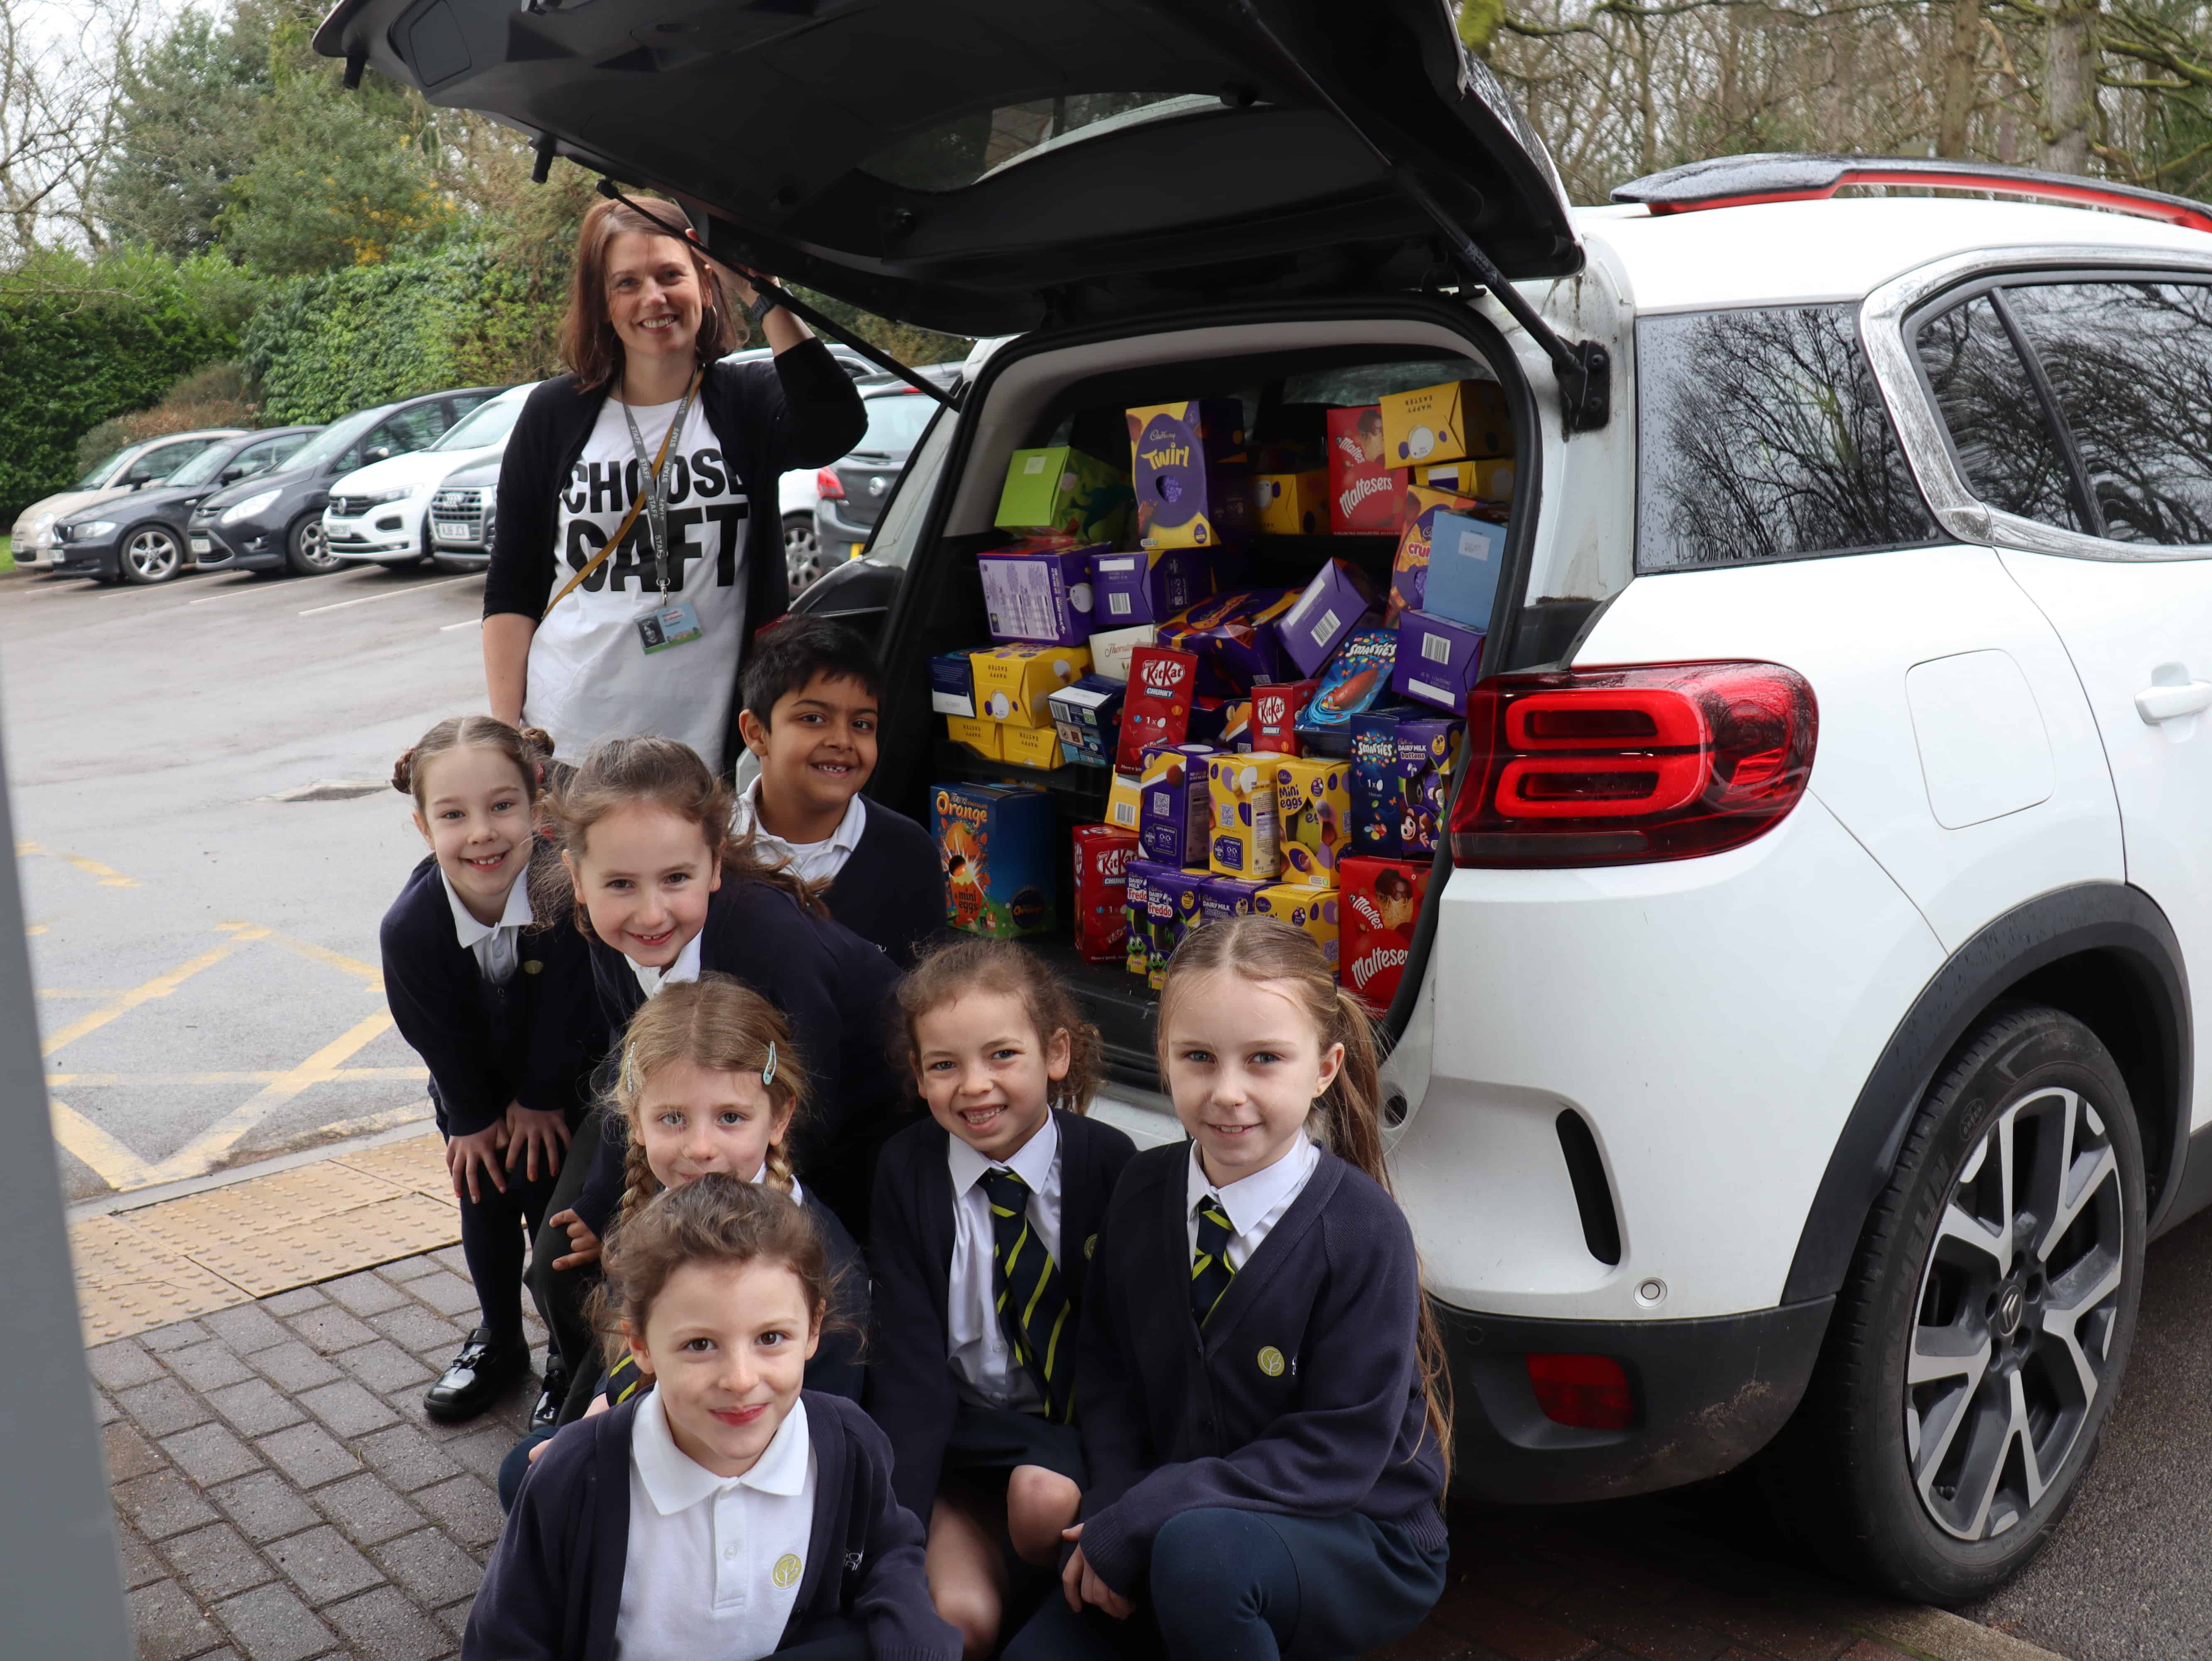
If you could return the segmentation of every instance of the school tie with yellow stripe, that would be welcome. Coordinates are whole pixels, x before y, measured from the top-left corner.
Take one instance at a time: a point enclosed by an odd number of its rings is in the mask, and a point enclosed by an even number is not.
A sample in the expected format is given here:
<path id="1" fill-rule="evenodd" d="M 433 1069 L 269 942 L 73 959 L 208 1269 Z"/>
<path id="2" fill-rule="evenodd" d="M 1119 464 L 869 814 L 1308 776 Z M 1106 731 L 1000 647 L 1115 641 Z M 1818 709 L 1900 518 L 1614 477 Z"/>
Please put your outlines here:
<path id="1" fill-rule="evenodd" d="M 1015 1356 L 1036 1380 L 1045 1402 L 1048 1420 L 1065 1423 L 1070 1418 L 1074 1368 L 1073 1323 L 1064 1281 L 1041 1236 L 1032 1226 L 1026 1208 L 1031 1190 L 1021 1176 L 1006 1168 L 992 1168 L 980 1178 L 989 1203 L 994 1231 L 994 1293 L 1000 1323 Z"/>
<path id="2" fill-rule="evenodd" d="M 1208 1192 L 1195 1206 L 1196 1240 L 1192 1265 L 1191 1292 L 1193 1311 L 1201 1327 L 1227 1290 L 1236 1273 L 1227 1256 L 1232 1229 L 1219 1196 Z"/>

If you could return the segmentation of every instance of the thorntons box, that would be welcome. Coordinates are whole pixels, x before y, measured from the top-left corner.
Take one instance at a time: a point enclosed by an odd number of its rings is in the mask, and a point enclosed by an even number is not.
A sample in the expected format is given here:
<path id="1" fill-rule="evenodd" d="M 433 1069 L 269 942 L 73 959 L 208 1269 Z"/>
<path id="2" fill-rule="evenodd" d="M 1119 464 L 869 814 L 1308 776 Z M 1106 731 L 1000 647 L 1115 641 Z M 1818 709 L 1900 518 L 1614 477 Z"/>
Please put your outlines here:
<path id="1" fill-rule="evenodd" d="M 1402 494 L 1409 481 L 1407 470 L 1389 466 L 1383 459 L 1381 414 L 1377 406 L 1331 409 L 1327 416 L 1330 530 L 1336 534 L 1370 534 L 1396 531 Z"/>
<path id="2" fill-rule="evenodd" d="M 1335 886 L 1338 860 L 1348 850 L 1351 802 L 1348 764 L 1334 757 L 1276 757 L 1273 769 L 1277 794 L 1278 828 L 1285 884 L 1320 888 Z"/>
<path id="3" fill-rule="evenodd" d="M 1341 558 L 1328 561 L 1275 626 L 1283 647 L 1304 676 L 1314 675 L 1336 648 L 1357 630 L 1374 624 L 1375 584 L 1366 573 Z"/>
<path id="4" fill-rule="evenodd" d="M 1340 977 L 1341 984 L 1373 1015 L 1385 1013 L 1396 993 L 1409 955 L 1411 937 L 1431 874 L 1428 863 L 1353 855 L 1342 862 L 1340 896 Z"/>
<path id="5" fill-rule="evenodd" d="M 1113 544 L 1124 537 L 1133 495 L 1127 477 L 1110 464 L 1067 446 L 1015 451 L 1011 460 L 995 521 L 1000 527 L 1071 535 L 1088 543 Z"/>
<path id="6" fill-rule="evenodd" d="M 1334 967 L 1339 961 L 1340 897 L 1338 890 L 1287 885 L 1264 887 L 1254 899 L 1255 914 L 1273 916 L 1306 932 L 1322 946 L 1326 960 Z"/>
<path id="7" fill-rule="evenodd" d="M 1054 811 L 1050 797 L 1040 789 L 977 783 L 941 783 L 933 788 L 933 828 L 945 881 L 946 921 L 954 928 L 995 938 L 1011 938 L 1047 931 L 1054 926 Z"/>
<path id="8" fill-rule="evenodd" d="M 1295 755 L 1299 751 L 1294 728 L 1296 719 L 1318 688 L 1316 680 L 1304 680 L 1289 683 L 1261 683 L 1255 685 L 1250 703 L 1250 744 L 1255 751 Z"/>
<path id="9" fill-rule="evenodd" d="M 1152 624 L 1144 624 L 1127 629 L 1094 633 L 1087 642 L 1093 659 L 1093 672 L 1109 679 L 1125 682 L 1129 678 L 1131 654 L 1139 647 L 1155 644 L 1157 630 Z"/>
<path id="10" fill-rule="evenodd" d="M 1051 692 L 1079 678 L 1090 669 L 1090 653 L 1082 646 L 1007 645 L 971 654 L 977 713 L 981 719 L 1015 726 L 1050 729 L 1053 722 L 1048 700 Z"/>
<path id="11" fill-rule="evenodd" d="M 1484 636 L 1482 630 L 1421 611 L 1407 611 L 1401 620 L 1396 664 L 1391 684 L 1396 693 L 1464 716 L 1467 694 L 1479 673 Z"/>
<path id="12" fill-rule="evenodd" d="M 1117 772 L 1136 772 L 1146 747 L 1156 745 L 1182 743 L 1188 735 L 1192 709 L 1196 693 L 1198 660 L 1193 654 L 1158 647 L 1140 647 L 1133 651 L 1115 762 Z"/>
<path id="13" fill-rule="evenodd" d="M 1468 458 L 1498 457 L 1513 453 L 1512 436 L 1501 386 L 1495 381 L 1462 380 L 1383 397 L 1380 403 L 1383 459 L 1396 466 Z"/>
<path id="14" fill-rule="evenodd" d="M 1212 872 L 1222 876 L 1274 879 L 1282 869 L 1278 845 L 1276 788 L 1272 760 L 1247 754 L 1216 755 L 1208 761 L 1208 790 L 1212 823 L 1208 862 Z"/>
<path id="15" fill-rule="evenodd" d="M 1091 579 L 1094 621 L 1100 630 L 1119 630 L 1138 624 L 1152 624 L 1164 621 L 1213 591 L 1213 571 L 1210 553 L 1195 549 L 1163 548 L 1121 551 L 1098 549 L 1091 554 Z"/>
<path id="16" fill-rule="evenodd" d="M 1079 647 L 1093 631 L 1093 604 L 1090 575 L 1096 548 L 1010 548 L 990 551 L 977 557 L 991 633 L 995 639 Z"/>
<path id="17" fill-rule="evenodd" d="M 1137 837 L 1106 825 L 1081 825 L 1073 831 L 1074 886 L 1074 944 L 1079 955 L 1087 962 L 1105 963 L 1125 960 L 1127 954 L 1127 868 L 1139 849 Z"/>
<path id="18" fill-rule="evenodd" d="M 1252 514 L 1241 401 L 1224 398 L 1142 407 L 1127 410 L 1139 542 L 1146 548 L 1211 547 L 1248 532 Z"/>
<path id="19" fill-rule="evenodd" d="M 1154 745 L 1145 752 L 1139 774 L 1141 801 L 1139 834 L 1146 858 L 1175 868 L 1203 868 L 1206 866 L 1206 836 L 1209 816 L 1207 763 L 1215 753 L 1210 745 L 1185 744 Z"/>

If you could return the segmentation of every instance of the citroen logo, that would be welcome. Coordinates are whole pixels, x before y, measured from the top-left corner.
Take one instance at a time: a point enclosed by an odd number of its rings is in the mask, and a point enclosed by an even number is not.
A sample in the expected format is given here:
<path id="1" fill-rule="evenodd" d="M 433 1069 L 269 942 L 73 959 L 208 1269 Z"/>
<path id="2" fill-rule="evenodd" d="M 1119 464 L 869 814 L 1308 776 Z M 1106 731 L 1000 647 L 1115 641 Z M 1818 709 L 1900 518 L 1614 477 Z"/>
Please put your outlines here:
<path id="1" fill-rule="evenodd" d="M 1991 1317 L 1991 1326 L 1994 1335 L 2002 1338 L 2010 1337 L 2019 1328 L 2024 1311 L 2025 1293 L 2018 1283 L 2005 1286 L 2000 1293 Z"/>

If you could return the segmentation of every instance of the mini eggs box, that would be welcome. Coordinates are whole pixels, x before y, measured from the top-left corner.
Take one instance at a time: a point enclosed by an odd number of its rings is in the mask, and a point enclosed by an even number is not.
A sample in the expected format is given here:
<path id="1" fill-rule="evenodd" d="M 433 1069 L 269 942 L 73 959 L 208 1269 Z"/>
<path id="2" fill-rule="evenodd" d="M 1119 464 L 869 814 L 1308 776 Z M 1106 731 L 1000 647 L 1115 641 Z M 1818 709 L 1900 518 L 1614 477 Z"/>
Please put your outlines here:
<path id="1" fill-rule="evenodd" d="M 1320 887 L 1334 886 L 1338 861 L 1349 850 L 1351 808 L 1350 768 L 1344 759 L 1326 756 L 1273 757 L 1272 768 L 1276 789 L 1279 845 L 1281 852 L 1283 880 L 1286 885 Z"/>
<path id="2" fill-rule="evenodd" d="M 1050 796 L 1042 790 L 1003 785 L 947 782 L 933 788 L 933 828 L 945 881 L 946 922 L 956 928 L 994 938 L 1012 938 L 1048 931 L 1054 923 L 1054 809 Z"/>
<path id="3" fill-rule="evenodd" d="M 1277 790 L 1271 758 L 1246 754 L 1214 755 L 1207 763 L 1212 830 L 1207 858 L 1211 870 L 1220 876 L 1273 879 L 1282 870 L 1278 840 Z"/>
<path id="4" fill-rule="evenodd" d="M 1502 386 L 1493 380 L 1458 380 L 1384 396 L 1380 401 L 1383 460 L 1395 467 L 1433 463 L 1469 457 L 1500 457 L 1513 454 L 1513 438 Z"/>
<path id="5" fill-rule="evenodd" d="M 1069 534 L 1088 543 L 1115 544 L 1125 536 L 1133 498 L 1128 476 L 1112 465 L 1066 445 L 1013 452 L 994 523 L 1000 527 Z"/>
<path id="6" fill-rule="evenodd" d="M 1261 889 L 1254 899 L 1254 913 L 1279 919 L 1304 931 L 1321 946 L 1326 960 L 1334 970 L 1340 956 L 1339 892 L 1336 889 L 1278 885 Z"/>
<path id="7" fill-rule="evenodd" d="M 1232 398 L 1130 408 L 1126 414 L 1131 441 L 1138 539 L 1146 548 L 1211 547 L 1248 532 L 1253 514 L 1242 403 Z"/>
<path id="8" fill-rule="evenodd" d="M 1330 748 L 1339 754 L 1349 752 L 1351 719 L 1379 702 L 1388 687 L 1397 657 L 1398 636 L 1388 629 L 1370 629 L 1352 635 L 1323 671 L 1318 690 L 1297 720 L 1296 729 L 1302 742 Z"/>

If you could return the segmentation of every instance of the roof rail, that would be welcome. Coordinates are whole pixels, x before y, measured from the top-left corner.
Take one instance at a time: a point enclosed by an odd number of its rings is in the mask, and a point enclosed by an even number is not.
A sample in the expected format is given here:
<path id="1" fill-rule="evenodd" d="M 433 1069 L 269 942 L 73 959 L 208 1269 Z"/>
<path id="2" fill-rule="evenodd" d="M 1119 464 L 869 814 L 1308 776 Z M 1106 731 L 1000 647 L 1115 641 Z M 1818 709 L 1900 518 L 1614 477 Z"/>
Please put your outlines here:
<path id="1" fill-rule="evenodd" d="M 1959 190 L 2054 201 L 2148 218 L 2198 231 L 2212 232 L 2212 208 L 2185 198 L 2117 183 L 1962 159 L 1778 153 L 1761 153 L 1711 158 L 1655 173 L 1619 186 L 1611 194 L 1615 201 L 1645 204 L 1654 216 L 1747 204 L 1827 198 L 1846 186 L 1884 186 Z"/>

